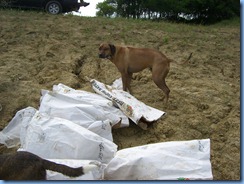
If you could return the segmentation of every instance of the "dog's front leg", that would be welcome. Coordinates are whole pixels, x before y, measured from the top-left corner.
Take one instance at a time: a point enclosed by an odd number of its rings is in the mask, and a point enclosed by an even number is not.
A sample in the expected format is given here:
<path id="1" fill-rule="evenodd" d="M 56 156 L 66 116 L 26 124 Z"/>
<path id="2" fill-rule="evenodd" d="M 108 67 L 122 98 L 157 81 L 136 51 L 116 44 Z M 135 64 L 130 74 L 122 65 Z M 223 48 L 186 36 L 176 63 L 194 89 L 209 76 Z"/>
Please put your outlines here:
<path id="1" fill-rule="evenodd" d="M 126 91 L 128 90 L 128 92 L 131 92 L 130 87 L 131 76 L 130 75 L 126 73 L 123 73 L 121 74 L 122 76 L 123 90 Z"/>

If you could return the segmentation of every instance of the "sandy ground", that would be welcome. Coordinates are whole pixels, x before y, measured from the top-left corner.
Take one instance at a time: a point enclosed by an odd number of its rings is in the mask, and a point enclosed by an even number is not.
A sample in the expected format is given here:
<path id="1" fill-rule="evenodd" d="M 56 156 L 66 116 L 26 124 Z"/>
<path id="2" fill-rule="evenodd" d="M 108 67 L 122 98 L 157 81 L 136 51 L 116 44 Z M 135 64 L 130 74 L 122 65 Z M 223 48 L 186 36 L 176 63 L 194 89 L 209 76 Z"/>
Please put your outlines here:
<path id="1" fill-rule="evenodd" d="M 173 64 L 166 81 L 171 91 L 168 107 L 162 101 L 164 94 L 152 81 L 150 71 L 146 70 L 134 75 L 135 80 L 131 84 L 134 96 L 148 105 L 167 112 L 166 116 L 155 123 L 145 131 L 133 124 L 126 128 L 113 130 L 114 140 L 119 149 L 151 143 L 210 138 L 211 142 L 211 160 L 214 180 L 240 180 L 240 29 L 239 25 L 198 26 L 140 21 L 135 21 L 94 18 L 87 18 L 68 16 L 51 16 L 41 12 L 29 12 L 0 10 L 0 101 L 2 108 L 0 115 L 0 130 L 4 128 L 13 117 L 17 111 L 28 106 L 38 108 L 41 88 L 51 90 L 53 85 L 62 83 L 76 89 L 92 91 L 90 84 L 86 81 L 84 77 L 94 78 L 109 85 L 120 76 L 114 65 L 106 60 L 98 59 L 98 47 L 101 42 L 111 42 L 115 44 L 123 44 L 144 47 L 156 48 L 171 58 L 180 61 L 186 58 L 193 51 L 193 59 L 185 66 Z M 1 153 L 14 151 L 13 149 L 9 150 L 2 145 L 0 149 Z"/>

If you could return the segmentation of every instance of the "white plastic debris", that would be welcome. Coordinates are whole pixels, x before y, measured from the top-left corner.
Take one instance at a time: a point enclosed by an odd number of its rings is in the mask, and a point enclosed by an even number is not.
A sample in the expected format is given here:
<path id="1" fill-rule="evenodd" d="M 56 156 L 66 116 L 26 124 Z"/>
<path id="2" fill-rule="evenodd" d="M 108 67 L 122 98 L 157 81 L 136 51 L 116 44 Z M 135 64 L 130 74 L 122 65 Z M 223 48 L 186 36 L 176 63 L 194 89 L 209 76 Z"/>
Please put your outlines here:
<path id="1" fill-rule="evenodd" d="M 37 111 L 29 123 L 26 128 L 26 133 L 20 135 L 21 145 L 21 150 L 30 152 L 35 154 L 43 158 L 56 159 L 75 159 L 92 160 L 96 160 L 103 163 L 108 163 L 114 156 L 117 150 L 117 145 L 110 141 L 68 120 L 60 118 L 48 116 Z"/>
<path id="2" fill-rule="evenodd" d="M 118 90 L 123 90 L 122 79 L 123 78 L 119 78 L 117 79 L 112 83 L 111 87 Z"/>
<path id="3" fill-rule="evenodd" d="M 50 116 L 66 119 L 95 133 L 112 141 L 112 134 L 111 130 L 112 122 L 116 124 L 122 120 L 118 116 L 113 116 L 112 115 L 110 119 L 106 119 L 105 115 L 105 111 L 103 111 L 101 107 L 87 103 L 86 104 L 74 99 L 64 95 L 53 92 L 47 92 L 42 98 L 41 104 L 39 110 L 42 113 L 48 114 Z"/>
<path id="4" fill-rule="evenodd" d="M 53 92 L 48 91 L 44 91 L 42 94 L 40 109 L 39 107 L 40 112 L 44 112 L 52 116 L 64 118 L 74 122 L 86 128 L 88 128 L 92 123 L 96 121 L 100 121 L 109 120 L 112 126 L 118 124 L 122 127 L 129 126 L 129 120 L 121 110 L 113 106 L 113 103 L 109 100 L 97 94 L 88 92 L 81 90 L 76 90 L 62 84 L 57 85 L 53 85 Z"/>
<path id="5" fill-rule="evenodd" d="M 106 167 L 104 177 L 105 180 L 211 180 L 213 179 L 210 160 L 210 139 L 202 139 L 204 140 L 181 141 L 177 141 L 151 144 L 147 145 L 129 148 L 118 151 L 115 156 Z"/>
<path id="6" fill-rule="evenodd" d="M 110 100 L 120 108 L 131 120 L 142 128 L 145 129 L 147 128 L 147 124 L 142 125 L 141 121 L 139 125 L 139 121 L 142 119 L 147 122 L 151 122 L 155 121 L 159 119 L 166 114 L 162 111 L 146 105 L 131 95 L 129 93 L 119 89 L 116 89 L 108 85 L 106 85 L 94 79 L 90 81 L 95 92 L 101 95 Z M 114 84 L 113 86 L 119 86 L 119 84 Z"/>
<path id="7" fill-rule="evenodd" d="M 27 125 L 30 121 L 36 112 L 37 111 L 36 109 L 31 107 L 27 107 L 27 108 L 21 110 L 17 112 L 13 118 L 9 123 L 0 133 L 0 143 L 5 145 L 8 148 L 17 147 L 19 144 L 20 146 L 20 133 L 25 134 L 25 129 Z"/>

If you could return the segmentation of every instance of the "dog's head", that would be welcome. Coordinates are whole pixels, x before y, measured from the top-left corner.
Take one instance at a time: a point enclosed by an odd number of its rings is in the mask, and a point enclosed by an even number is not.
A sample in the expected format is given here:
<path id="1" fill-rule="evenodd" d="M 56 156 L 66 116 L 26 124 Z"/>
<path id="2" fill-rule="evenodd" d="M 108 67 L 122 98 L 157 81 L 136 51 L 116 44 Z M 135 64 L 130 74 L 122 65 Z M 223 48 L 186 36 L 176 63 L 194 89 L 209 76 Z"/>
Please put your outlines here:
<path id="1" fill-rule="evenodd" d="M 99 58 L 102 58 L 111 59 L 114 55 L 116 51 L 116 47 L 112 44 L 110 44 L 104 43 L 100 45 L 99 50 Z"/>

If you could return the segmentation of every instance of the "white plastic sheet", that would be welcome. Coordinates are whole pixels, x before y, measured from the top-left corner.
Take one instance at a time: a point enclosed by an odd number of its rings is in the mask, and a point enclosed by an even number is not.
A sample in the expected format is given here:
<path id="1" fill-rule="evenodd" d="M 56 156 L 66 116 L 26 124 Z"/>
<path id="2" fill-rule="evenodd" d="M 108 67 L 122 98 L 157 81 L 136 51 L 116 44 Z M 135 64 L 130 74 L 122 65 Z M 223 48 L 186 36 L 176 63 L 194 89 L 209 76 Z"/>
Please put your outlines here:
<path id="1" fill-rule="evenodd" d="M 152 144 L 120 150 L 117 152 L 115 156 L 106 167 L 104 177 L 107 180 L 209 180 L 213 179 L 211 168 L 210 157 L 210 139 L 204 139 L 202 140 L 183 141 L 179 141 L 160 143 Z"/>
<path id="2" fill-rule="evenodd" d="M 37 111 L 29 123 L 26 128 L 26 133 L 20 135 L 21 143 L 21 150 L 27 151 L 35 154 L 43 158 L 56 159 L 75 159 L 92 160 L 96 160 L 103 163 L 108 163 L 114 156 L 117 150 L 117 145 L 110 141 L 68 120 L 60 118 L 48 116 Z"/>
<path id="3" fill-rule="evenodd" d="M 36 109 L 31 107 L 27 107 L 27 108 L 21 110 L 17 112 L 13 118 L 9 123 L 0 133 L 0 143 L 5 145 L 6 147 L 11 148 L 20 145 L 20 134 L 26 134 L 25 129 L 27 125 L 37 111 Z"/>
<path id="4" fill-rule="evenodd" d="M 119 123 L 121 127 L 129 126 L 129 120 L 121 110 L 113 106 L 113 103 L 100 95 L 88 92 L 81 90 L 76 90 L 62 84 L 52 86 L 54 91 L 43 91 L 42 94 L 40 109 L 39 107 L 40 112 L 44 112 L 52 116 L 64 118 L 74 122 L 86 128 L 88 128 L 92 123 L 96 121 L 100 121 L 109 120 L 113 126 Z"/>
<path id="5" fill-rule="evenodd" d="M 116 124 L 122 120 L 118 116 L 114 116 L 109 119 L 106 119 L 105 114 L 102 110 L 100 106 L 95 107 L 97 106 L 88 103 L 86 104 L 74 99 L 64 95 L 53 92 L 46 92 L 44 96 L 42 98 L 41 104 L 39 110 L 42 113 L 48 114 L 50 116 L 57 117 L 69 120 L 76 124 L 81 126 L 111 141 L 113 140 L 112 138 L 112 134 L 111 130 L 112 122 Z"/>
<path id="6" fill-rule="evenodd" d="M 139 122 L 142 118 L 148 122 L 152 122 L 157 120 L 161 118 L 161 117 L 165 115 L 165 112 L 162 111 L 149 106 L 145 104 L 138 100 L 127 92 L 120 90 L 120 85 L 118 84 L 120 80 L 117 81 L 117 84 L 113 84 L 113 86 L 118 87 L 119 87 L 119 89 L 117 89 L 108 85 L 106 85 L 94 79 L 90 81 L 95 92 L 101 95 L 110 100 L 115 104 L 135 123 L 142 128 L 145 129 L 147 128 L 147 124 L 140 122 Z"/>

